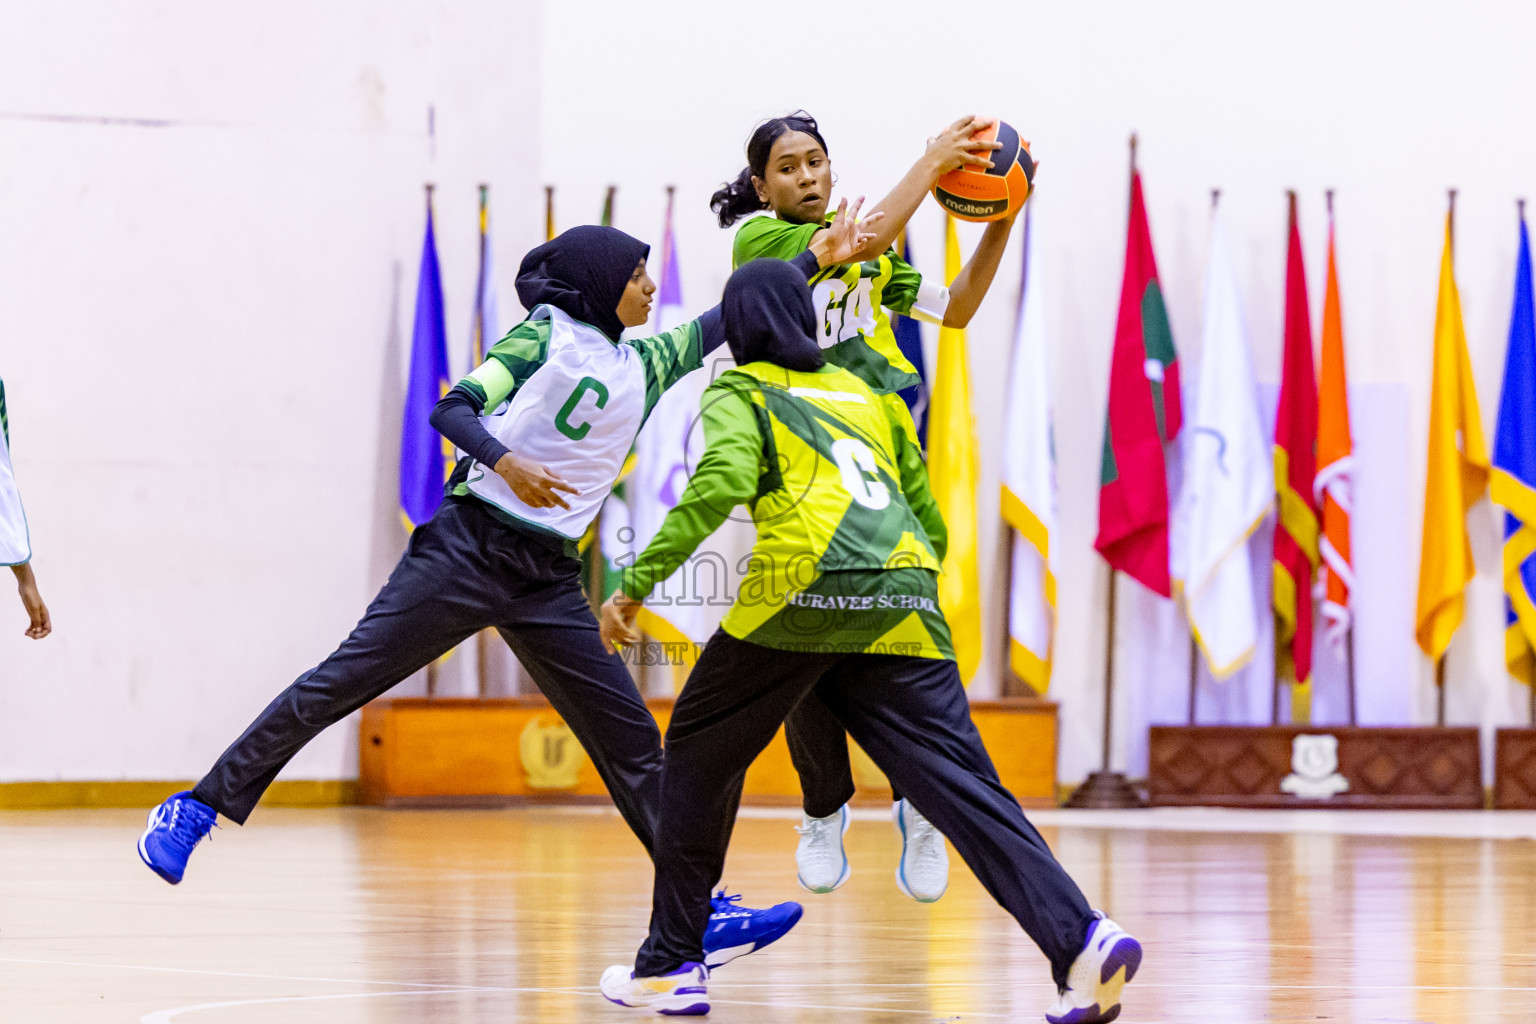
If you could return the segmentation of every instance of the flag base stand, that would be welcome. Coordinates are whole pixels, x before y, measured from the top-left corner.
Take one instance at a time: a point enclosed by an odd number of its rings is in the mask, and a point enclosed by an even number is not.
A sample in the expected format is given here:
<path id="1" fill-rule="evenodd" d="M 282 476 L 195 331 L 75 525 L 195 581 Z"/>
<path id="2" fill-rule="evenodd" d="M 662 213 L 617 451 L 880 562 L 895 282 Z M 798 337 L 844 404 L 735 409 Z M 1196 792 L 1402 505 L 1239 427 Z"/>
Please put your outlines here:
<path id="1" fill-rule="evenodd" d="M 1125 809 L 1147 807 L 1147 801 L 1122 773 L 1110 771 L 1097 771 L 1090 774 L 1083 784 L 1078 787 L 1064 805 L 1068 808 L 1089 809 Z"/>

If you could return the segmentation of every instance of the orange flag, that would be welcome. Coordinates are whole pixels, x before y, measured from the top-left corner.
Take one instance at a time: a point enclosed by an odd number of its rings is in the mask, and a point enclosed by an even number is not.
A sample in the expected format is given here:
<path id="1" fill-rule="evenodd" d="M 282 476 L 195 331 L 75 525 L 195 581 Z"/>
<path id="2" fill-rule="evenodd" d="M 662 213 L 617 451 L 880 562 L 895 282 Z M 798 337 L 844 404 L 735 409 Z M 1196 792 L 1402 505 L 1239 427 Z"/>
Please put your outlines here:
<path id="1" fill-rule="evenodd" d="M 1321 572 L 1318 589 L 1329 640 L 1339 644 L 1351 627 L 1350 592 L 1353 586 L 1350 528 L 1352 509 L 1354 464 L 1347 395 L 1347 384 L 1335 250 L 1332 196 L 1329 192 L 1329 229 L 1326 286 L 1322 328 L 1317 451 L 1318 468 L 1313 490 L 1322 514 L 1322 535 L 1320 540 Z"/>

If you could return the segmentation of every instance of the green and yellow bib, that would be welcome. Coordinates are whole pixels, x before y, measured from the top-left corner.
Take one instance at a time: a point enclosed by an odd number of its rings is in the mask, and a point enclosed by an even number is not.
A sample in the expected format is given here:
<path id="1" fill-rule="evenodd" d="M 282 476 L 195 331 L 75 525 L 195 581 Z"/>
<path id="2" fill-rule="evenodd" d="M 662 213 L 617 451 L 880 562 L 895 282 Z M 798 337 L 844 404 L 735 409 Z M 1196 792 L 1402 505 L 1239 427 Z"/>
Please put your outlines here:
<path id="1" fill-rule="evenodd" d="M 903 429 L 890 418 L 881 399 L 854 373 L 835 367 L 805 374 L 760 361 L 723 374 L 704 396 L 706 401 L 747 401 L 761 437 L 757 492 L 749 507 L 758 535 L 735 603 L 722 621 L 722 628 L 737 638 L 775 648 L 953 658 L 949 632 L 937 603 L 938 560 L 927 534 L 904 497 L 892 431 Z"/>

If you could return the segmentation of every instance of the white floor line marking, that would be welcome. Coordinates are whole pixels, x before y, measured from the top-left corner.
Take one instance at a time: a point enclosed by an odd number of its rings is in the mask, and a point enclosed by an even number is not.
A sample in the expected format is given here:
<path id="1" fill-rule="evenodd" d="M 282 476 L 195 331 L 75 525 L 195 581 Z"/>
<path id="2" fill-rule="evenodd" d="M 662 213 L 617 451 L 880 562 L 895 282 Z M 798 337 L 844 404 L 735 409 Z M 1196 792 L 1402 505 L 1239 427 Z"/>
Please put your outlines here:
<path id="1" fill-rule="evenodd" d="M 4 957 L 0 957 L 0 963 L 10 963 L 90 968 L 106 968 L 265 980 L 320 983 L 388 986 L 399 988 L 432 989 L 444 991 L 517 991 L 521 990 L 483 986 L 450 985 L 421 982 L 403 982 L 368 979 L 277 975 L 189 968 L 113 963 L 99 963 Z M 560 991 L 539 989 L 535 991 Z"/>
<path id="2" fill-rule="evenodd" d="M 445 994 L 441 989 L 377 992 L 252 999 L 199 1004 L 155 1011 L 144 1015 L 140 1018 L 140 1024 L 168 1024 L 180 1015 L 196 1012 L 246 1006 L 312 1001 Z"/>
<path id="3" fill-rule="evenodd" d="M 752 1001 L 721 999 L 710 995 L 709 1001 L 713 1007 L 727 1005 L 816 1010 L 832 1012 L 856 1012 L 913 1015 L 926 1017 L 932 1020 L 939 1016 L 935 1010 L 886 1006 L 875 1007 L 796 1003 L 773 1001 Z M 1012 1019 L 1018 1016 L 1013 1013 L 993 1013 L 981 1011 L 966 1011 L 957 1015 L 952 1015 L 944 1019 L 994 1018 L 999 1019 Z"/>

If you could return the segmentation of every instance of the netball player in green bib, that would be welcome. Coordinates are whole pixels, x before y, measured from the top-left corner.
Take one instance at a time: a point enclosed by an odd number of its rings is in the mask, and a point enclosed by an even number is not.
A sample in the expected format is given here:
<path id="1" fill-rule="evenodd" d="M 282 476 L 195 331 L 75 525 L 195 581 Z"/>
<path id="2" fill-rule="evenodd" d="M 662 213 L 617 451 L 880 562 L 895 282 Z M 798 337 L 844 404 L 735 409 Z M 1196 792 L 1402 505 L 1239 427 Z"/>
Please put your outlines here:
<path id="1" fill-rule="evenodd" d="M 991 166 L 985 152 L 998 144 L 973 142 L 971 136 L 989 123 L 968 115 L 930 139 L 925 152 L 889 194 L 869 211 L 872 237 L 853 262 L 826 267 L 810 279 L 817 340 L 827 361 L 858 376 L 891 410 L 916 446 L 917 430 L 898 392 L 921 381 L 916 369 L 900 351 L 889 321 L 892 312 L 943 325 L 962 329 L 969 323 L 991 284 L 1011 231 L 1012 217 L 989 224 L 975 252 L 950 286 L 923 278 L 891 246 L 940 175 L 964 165 Z M 733 246 L 733 268 L 762 257 L 792 260 L 833 220 L 827 214 L 833 183 L 828 147 L 815 120 L 803 110 L 759 124 L 746 145 L 748 166 L 713 195 L 711 205 L 724 228 L 750 216 L 737 230 Z M 810 892 L 825 893 L 840 887 L 852 873 L 842 842 L 850 820 L 847 805 L 855 790 L 844 730 L 813 695 L 791 714 L 785 726 L 791 755 L 802 785 L 804 814 L 796 856 L 799 882 Z M 943 840 L 911 804 L 894 791 L 893 817 L 904 844 L 895 879 L 904 893 L 922 902 L 938 900 L 948 885 L 948 860 Z"/>
<path id="2" fill-rule="evenodd" d="M 735 272 L 725 287 L 722 312 L 726 340 L 738 364 L 705 390 L 701 406 L 706 446 L 684 493 L 648 546 L 622 574 L 620 590 L 602 607 L 602 639 L 609 645 L 640 641 L 634 622 L 639 603 L 684 563 L 738 504 L 749 507 L 757 537 L 738 596 L 707 644 L 677 700 L 666 733 L 654 854 L 655 878 L 649 935 L 633 963 L 610 967 L 601 978 L 602 993 L 613 1002 L 675 1015 L 708 1013 L 710 892 L 723 867 L 746 771 L 791 711 L 813 694 L 953 843 L 980 882 L 1048 956 L 1059 998 L 1045 1014 L 1050 1024 L 1107 1024 L 1119 1015 L 1121 988 L 1138 972 L 1143 952 L 1137 941 L 1090 905 L 999 779 L 974 725 L 936 590 L 944 536 L 921 457 L 892 408 L 853 373 L 824 361 L 816 343 L 810 291 L 793 266 L 778 260 L 754 260 Z M 773 993 L 800 997 L 790 973 Z"/>

